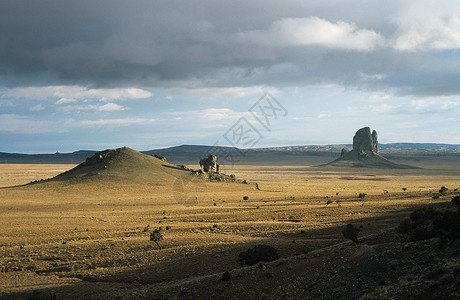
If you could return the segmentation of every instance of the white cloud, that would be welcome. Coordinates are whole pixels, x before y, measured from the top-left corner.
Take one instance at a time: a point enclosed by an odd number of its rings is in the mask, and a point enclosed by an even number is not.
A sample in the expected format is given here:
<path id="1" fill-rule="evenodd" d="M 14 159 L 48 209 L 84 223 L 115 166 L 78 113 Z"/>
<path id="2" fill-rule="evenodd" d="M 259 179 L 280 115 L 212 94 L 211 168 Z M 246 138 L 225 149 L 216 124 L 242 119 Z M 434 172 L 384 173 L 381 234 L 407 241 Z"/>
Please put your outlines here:
<path id="1" fill-rule="evenodd" d="M 432 99 L 405 100 L 401 102 L 393 104 L 384 103 L 377 105 L 370 105 L 369 108 L 370 111 L 380 114 L 402 114 L 406 115 L 437 114 L 441 113 L 445 114 L 450 113 L 460 113 L 460 103 L 452 98 L 443 99 L 437 98 L 430 98 Z"/>
<path id="2" fill-rule="evenodd" d="M 137 88 L 122 88 L 100 89 L 91 89 L 81 86 L 46 86 L 44 87 L 27 87 L 9 88 L 1 90 L 2 97 L 7 97 L 17 99 L 40 100 L 59 98 L 55 103 L 58 104 L 62 104 L 74 102 L 78 100 L 93 99 L 101 101 L 124 100 L 150 98 L 153 94 L 145 90 Z"/>
<path id="3" fill-rule="evenodd" d="M 410 106 L 413 111 L 420 114 L 440 113 L 449 112 L 460 112 L 460 103 L 450 100 L 410 100 Z"/>
<path id="4" fill-rule="evenodd" d="M 109 119 L 87 120 L 81 120 L 77 121 L 71 120 L 67 123 L 75 124 L 81 126 L 108 126 L 117 127 L 135 125 L 145 125 L 155 123 L 157 122 L 157 119 L 153 118 L 149 119 L 145 118 L 118 118 L 116 119 Z"/>
<path id="5" fill-rule="evenodd" d="M 89 111 L 110 112 L 118 111 L 122 111 L 126 109 L 124 106 L 116 104 L 117 103 L 106 103 L 108 104 L 100 105 L 89 104 L 85 105 L 66 105 L 58 107 L 58 110 L 64 112 L 72 112 Z"/>
<path id="6" fill-rule="evenodd" d="M 391 105 L 384 103 L 386 104 L 376 105 L 372 105 L 370 106 L 370 110 L 377 113 L 386 113 L 391 112 L 395 110 L 395 107 Z"/>
<path id="7" fill-rule="evenodd" d="M 99 112 L 100 111 L 108 111 L 106 112 L 115 111 L 121 111 L 125 109 L 126 108 L 122 106 L 114 103 L 108 103 L 98 107 Z"/>
<path id="8" fill-rule="evenodd" d="M 334 23 L 318 17 L 313 16 L 305 18 L 286 18 L 280 19 L 272 23 L 267 30 L 256 30 L 240 33 L 238 36 L 240 40 L 246 43 L 255 43 L 263 45 L 292 46 L 303 46 L 316 45 L 328 48 L 348 49 L 360 51 L 370 51 L 379 45 L 383 44 L 384 40 L 380 34 L 372 30 L 364 29 L 359 29 L 355 24 L 342 21 Z"/>
<path id="9" fill-rule="evenodd" d="M 32 107 L 30 107 L 30 111 L 34 111 L 36 112 L 44 110 L 46 108 L 41 104 L 37 104 L 39 105 L 36 105 Z"/>
<path id="10" fill-rule="evenodd" d="M 460 48 L 460 6 L 458 2 L 451 2 L 441 1 L 432 2 L 426 1 L 413 1 L 394 18 L 394 22 L 398 27 L 398 34 L 395 39 L 394 44 L 394 48 L 404 51 L 433 50 L 455 49 Z"/>
<path id="11" fill-rule="evenodd" d="M 73 98 L 62 98 L 60 99 L 54 103 L 58 105 L 64 104 L 67 104 L 77 102 L 77 100 Z"/>
<path id="12" fill-rule="evenodd" d="M 319 119 L 328 118 L 332 115 L 329 114 L 321 113 L 319 114 L 318 114 L 317 118 Z"/>
<path id="13" fill-rule="evenodd" d="M 267 88 L 262 86 L 252 86 L 248 87 L 229 87 L 221 88 L 223 87 L 213 88 L 204 88 L 184 89 L 184 91 L 189 94 L 197 94 L 204 95 L 208 97 L 227 97 L 238 98 L 250 96 L 255 95 L 263 95 L 267 90 Z M 272 88 L 271 91 L 272 93 Z"/>
<path id="14" fill-rule="evenodd" d="M 202 120 L 202 122 L 207 121 L 234 121 L 244 116 L 247 117 L 251 117 L 250 113 L 246 112 L 240 112 L 234 111 L 228 108 L 207 108 L 209 109 L 191 111 L 183 112 L 178 112 L 166 113 L 166 115 L 173 115 L 176 120 Z"/>

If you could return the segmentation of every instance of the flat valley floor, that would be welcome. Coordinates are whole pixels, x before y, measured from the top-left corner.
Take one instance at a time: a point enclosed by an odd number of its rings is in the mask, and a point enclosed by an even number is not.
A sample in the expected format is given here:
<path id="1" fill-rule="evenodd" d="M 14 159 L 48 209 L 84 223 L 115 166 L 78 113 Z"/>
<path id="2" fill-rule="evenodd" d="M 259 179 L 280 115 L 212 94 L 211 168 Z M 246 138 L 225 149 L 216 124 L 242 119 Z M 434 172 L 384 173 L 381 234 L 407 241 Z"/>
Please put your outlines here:
<path id="1" fill-rule="evenodd" d="M 410 170 L 341 169 L 312 167 L 323 161 L 313 159 L 303 165 L 284 166 L 268 164 L 224 166 L 225 172 L 259 185 L 218 182 L 198 182 L 181 179 L 166 185 L 146 185 L 115 182 L 72 184 L 61 182 L 45 182 L 22 186 L 28 182 L 52 177 L 73 167 L 69 165 L 0 164 L 0 299 L 23 299 L 39 289 L 45 295 L 56 295 L 57 299 L 218 299 L 317 298 L 366 297 L 385 287 L 385 282 L 376 283 L 377 288 L 372 291 L 353 289 L 333 292 L 334 284 L 325 283 L 341 270 L 345 270 L 370 253 L 372 245 L 394 242 L 394 228 L 415 209 L 427 205 L 448 207 L 453 196 L 460 195 L 460 156 L 428 156 L 424 159 L 402 162 L 425 168 Z M 240 252 L 259 244 L 272 245 L 282 257 L 274 262 L 243 268 L 236 262 Z M 366 244 L 355 244 L 342 236 L 342 229 L 349 223 L 362 227 L 359 236 Z M 161 227 L 164 238 L 159 247 L 149 239 L 150 231 Z M 432 199 L 442 185 L 448 188 L 447 195 Z M 222 274 L 229 270 L 230 281 L 222 281 Z M 361 193 L 367 193 L 364 198 L 357 197 Z M 403 239 L 398 245 L 407 245 Z M 311 280 L 319 283 L 313 287 Z"/>

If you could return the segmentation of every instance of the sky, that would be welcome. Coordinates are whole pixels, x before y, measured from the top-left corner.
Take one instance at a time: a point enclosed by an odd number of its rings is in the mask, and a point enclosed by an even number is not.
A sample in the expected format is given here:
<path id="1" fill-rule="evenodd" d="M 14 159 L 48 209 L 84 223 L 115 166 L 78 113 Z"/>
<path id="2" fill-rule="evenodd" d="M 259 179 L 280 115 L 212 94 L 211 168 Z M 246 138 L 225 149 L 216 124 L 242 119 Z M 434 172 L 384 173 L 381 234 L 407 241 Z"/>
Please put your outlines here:
<path id="1" fill-rule="evenodd" d="M 0 5 L 0 152 L 45 153 L 97 150 L 127 146 L 137 150 L 146 150 L 186 144 L 235 146 L 244 148 L 298 145 L 351 144 L 354 132 L 365 125 L 378 131 L 380 143 L 420 142 L 460 144 L 460 127 L 458 123 L 460 108 L 460 1 L 430 1 L 422 0 L 392 1 L 356 0 L 292 1 L 204 1 L 46 0 L 41 1 L 1 0 Z"/>

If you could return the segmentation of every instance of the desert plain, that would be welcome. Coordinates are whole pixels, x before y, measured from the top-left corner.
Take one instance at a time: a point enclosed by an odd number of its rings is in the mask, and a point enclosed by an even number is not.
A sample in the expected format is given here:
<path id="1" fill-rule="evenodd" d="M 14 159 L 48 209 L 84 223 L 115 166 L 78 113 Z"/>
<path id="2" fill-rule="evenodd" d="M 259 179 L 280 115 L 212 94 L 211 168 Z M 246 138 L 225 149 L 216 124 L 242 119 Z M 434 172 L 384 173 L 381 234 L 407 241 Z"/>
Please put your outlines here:
<path id="1" fill-rule="evenodd" d="M 429 284 L 437 282 L 442 274 L 422 277 L 423 265 L 415 269 L 412 260 L 405 271 L 393 272 L 387 255 L 384 262 L 372 260 L 375 255 L 392 251 L 395 258 L 421 246 L 423 242 L 413 243 L 394 231 L 398 224 L 417 208 L 428 205 L 443 209 L 450 209 L 452 196 L 460 195 L 460 158 L 455 155 L 412 156 L 401 157 L 399 161 L 421 169 L 386 169 L 317 167 L 330 159 L 319 156 L 306 157 L 292 165 L 281 165 L 271 161 L 242 165 L 223 166 L 224 172 L 245 180 L 250 184 L 230 182 L 200 181 L 181 176 L 157 184 L 138 181 L 87 181 L 81 182 L 47 181 L 26 185 L 30 182 L 53 177 L 76 166 L 65 164 L 0 164 L 0 299 L 26 299 L 33 296 L 63 299 L 323 299 L 368 298 L 393 299 L 416 298 L 422 295 L 443 295 L 442 290 L 449 289 L 448 296 L 457 295 L 458 277 L 436 292 Z M 275 261 L 242 267 L 237 261 L 239 254 L 249 248 L 261 244 L 271 245 L 281 256 Z M 343 236 L 341 231 L 348 223 L 361 227 L 359 235 L 360 243 L 354 243 Z M 458 254 L 455 259 L 445 260 L 445 273 L 454 272 L 460 267 Z M 164 239 L 158 245 L 149 239 L 150 232 L 161 227 Z M 432 197 L 443 186 L 448 188 L 447 193 L 436 200 Z M 230 277 L 223 281 L 222 276 L 227 270 Z M 398 274 L 399 278 L 392 278 L 390 273 Z M 200 166 L 188 165 L 194 170 Z M 152 176 L 165 177 L 160 173 Z"/>

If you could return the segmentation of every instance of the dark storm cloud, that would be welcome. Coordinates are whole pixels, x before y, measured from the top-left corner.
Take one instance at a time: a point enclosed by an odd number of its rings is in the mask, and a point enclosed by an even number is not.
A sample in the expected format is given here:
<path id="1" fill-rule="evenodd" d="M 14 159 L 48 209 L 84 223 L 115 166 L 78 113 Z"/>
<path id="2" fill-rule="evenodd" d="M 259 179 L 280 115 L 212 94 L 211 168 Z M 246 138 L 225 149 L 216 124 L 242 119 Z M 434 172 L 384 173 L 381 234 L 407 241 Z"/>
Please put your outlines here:
<path id="1" fill-rule="evenodd" d="M 425 15 L 395 2 L 367 1 L 249 1 L 44 1 L 17 1 L 0 1 L 0 80 L 4 86 L 55 85 L 171 87 L 187 87 L 191 88 L 263 85 L 284 86 L 324 84 L 338 84 L 366 89 L 382 89 L 405 94 L 427 95 L 460 94 L 458 83 L 459 66 L 455 57 L 443 60 L 435 56 L 444 51 L 448 52 L 457 47 L 457 36 L 444 28 L 455 29 L 458 24 L 453 20 L 438 23 L 436 16 L 444 17 L 443 12 L 436 15 L 432 24 L 440 31 L 431 31 L 416 22 Z"/>

